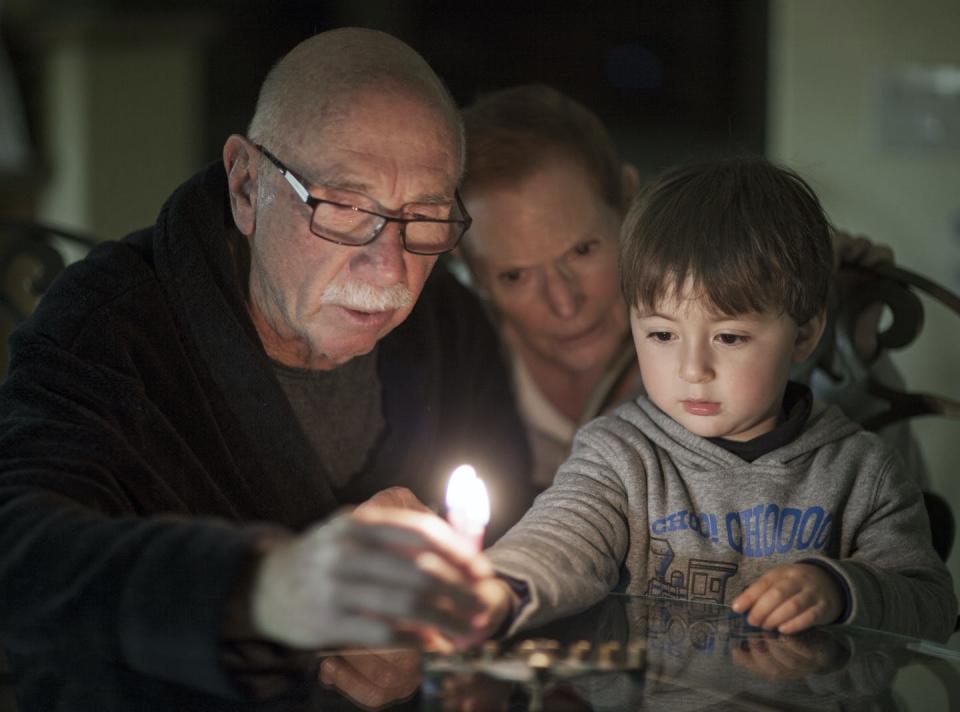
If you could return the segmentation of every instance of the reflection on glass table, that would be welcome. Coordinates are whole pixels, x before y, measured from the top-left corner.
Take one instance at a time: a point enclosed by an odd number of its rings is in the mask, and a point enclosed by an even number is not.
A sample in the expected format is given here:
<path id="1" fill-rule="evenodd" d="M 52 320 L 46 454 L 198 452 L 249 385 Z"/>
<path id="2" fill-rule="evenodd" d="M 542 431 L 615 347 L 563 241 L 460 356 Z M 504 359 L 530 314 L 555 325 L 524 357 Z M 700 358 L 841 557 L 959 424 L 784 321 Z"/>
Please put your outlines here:
<path id="1" fill-rule="evenodd" d="M 463 655 L 425 657 L 421 710 L 554 710 L 558 711 L 663 709 L 678 712 L 689 710 L 960 710 L 960 653 L 934 643 L 852 626 L 828 626 L 789 637 L 751 627 L 744 617 L 719 604 L 613 594 L 588 611 Z"/>

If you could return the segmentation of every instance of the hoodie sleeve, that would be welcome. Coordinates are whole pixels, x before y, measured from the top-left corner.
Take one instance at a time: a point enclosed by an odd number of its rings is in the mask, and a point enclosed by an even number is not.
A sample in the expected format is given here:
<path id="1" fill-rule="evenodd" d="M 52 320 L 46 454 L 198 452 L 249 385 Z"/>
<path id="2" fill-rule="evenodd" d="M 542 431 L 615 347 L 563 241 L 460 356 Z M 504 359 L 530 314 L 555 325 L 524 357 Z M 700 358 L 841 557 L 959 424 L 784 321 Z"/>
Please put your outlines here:
<path id="1" fill-rule="evenodd" d="M 822 558 L 820 562 L 831 567 L 845 579 L 853 595 L 847 623 L 945 642 L 954 629 L 957 615 L 957 602 L 949 572 L 932 547 L 929 523 L 920 490 L 912 478 L 907 476 L 896 456 L 889 456 L 882 469 L 868 514 L 857 530 L 852 551 L 848 557 L 837 560 Z"/>
<path id="2" fill-rule="evenodd" d="M 586 427 L 576 438 L 572 454 L 560 468 L 552 486 L 538 496 L 531 510 L 487 553 L 498 572 L 526 584 L 530 600 L 518 613 L 509 633 L 583 610 L 607 595 L 619 583 L 621 566 L 629 546 L 628 503 L 627 489 L 617 472 L 638 470 L 637 456 L 625 442 L 604 428 L 605 418 Z"/>

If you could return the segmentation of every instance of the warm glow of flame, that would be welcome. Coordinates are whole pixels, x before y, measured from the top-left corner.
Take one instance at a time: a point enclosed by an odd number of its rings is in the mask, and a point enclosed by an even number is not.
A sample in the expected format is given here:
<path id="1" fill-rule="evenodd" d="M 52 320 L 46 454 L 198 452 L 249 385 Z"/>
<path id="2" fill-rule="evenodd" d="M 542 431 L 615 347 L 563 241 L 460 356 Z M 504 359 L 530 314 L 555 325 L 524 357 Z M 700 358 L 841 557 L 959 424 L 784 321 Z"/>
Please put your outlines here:
<path id="1" fill-rule="evenodd" d="M 471 533 L 482 532 L 489 520 L 490 514 L 489 498 L 483 481 L 478 477 L 474 468 L 469 465 L 460 465 L 451 473 L 446 493 L 446 503 L 449 521 L 455 528 L 463 530 L 463 533 Z"/>

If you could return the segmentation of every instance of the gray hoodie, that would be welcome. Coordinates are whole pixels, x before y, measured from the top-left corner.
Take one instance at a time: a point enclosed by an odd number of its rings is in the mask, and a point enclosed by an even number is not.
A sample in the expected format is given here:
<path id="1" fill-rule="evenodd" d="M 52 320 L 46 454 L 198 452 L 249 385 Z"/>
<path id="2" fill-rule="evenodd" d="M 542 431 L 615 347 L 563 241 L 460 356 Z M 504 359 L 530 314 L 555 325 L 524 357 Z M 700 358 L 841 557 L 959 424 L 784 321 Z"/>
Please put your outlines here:
<path id="1" fill-rule="evenodd" d="M 917 482 L 903 471 L 899 457 L 876 436 L 861 429 L 836 408 L 816 405 L 802 433 L 791 442 L 748 462 L 682 427 L 642 396 L 581 428 L 571 454 L 558 471 L 553 485 L 539 496 L 531 510 L 488 553 L 498 571 L 527 583 L 531 599 L 512 624 L 513 631 L 586 609 L 612 590 L 726 604 L 761 574 L 780 564 L 812 560 L 828 567 L 846 583 L 851 597 L 844 622 L 943 641 L 952 633 L 958 609 L 950 575 L 931 546 L 928 521 Z"/>

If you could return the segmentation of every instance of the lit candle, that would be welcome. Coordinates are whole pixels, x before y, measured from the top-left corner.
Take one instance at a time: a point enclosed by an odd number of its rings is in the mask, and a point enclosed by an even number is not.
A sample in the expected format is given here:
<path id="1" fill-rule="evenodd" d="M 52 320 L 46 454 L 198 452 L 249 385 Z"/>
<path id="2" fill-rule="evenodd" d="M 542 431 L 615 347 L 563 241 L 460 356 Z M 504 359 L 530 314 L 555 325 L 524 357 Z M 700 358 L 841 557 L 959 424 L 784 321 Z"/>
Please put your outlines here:
<path id="1" fill-rule="evenodd" d="M 489 500 L 484 483 L 477 475 L 475 469 L 469 465 L 460 465 L 452 473 L 449 480 L 446 493 L 447 520 L 458 533 L 473 544 L 478 552 L 482 549 L 483 538 L 490 514 Z"/>

